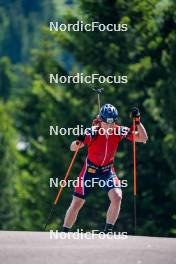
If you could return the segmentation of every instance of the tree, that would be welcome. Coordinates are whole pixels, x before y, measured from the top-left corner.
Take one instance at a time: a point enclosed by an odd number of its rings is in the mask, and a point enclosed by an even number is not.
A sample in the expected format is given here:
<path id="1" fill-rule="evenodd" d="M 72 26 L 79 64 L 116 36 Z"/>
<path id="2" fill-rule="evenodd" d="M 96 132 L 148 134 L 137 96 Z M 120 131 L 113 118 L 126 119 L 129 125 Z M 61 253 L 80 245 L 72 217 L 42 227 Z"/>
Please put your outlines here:
<path id="1" fill-rule="evenodd" d="M 14 229 L 14 224 L 16 215 L 15 202 L 15 195 L 16 195 L 14 187 L 16 178 L 18 174 L 18 165 L 17 158 L 18 160 L 18 155 L 16 147 L 16 137 L 14 125 L 11 116 L 11 105 L 4 104 L 1 100 L 0 105 L 0 124 L 1 122 L 0 131 L 0 188 L 0 228 L 5 230 L 10 229 Z"/>
<path id="2" fill-rule="evenodd" d="M 12 93 L 12 91 L 15 85 L 16 80 L 15 76 L 13 72 L 12 66 L 9 59 L 7 57 L 3 57 L 1 58 L 0 59 L 0 95 L 4 100 L 5 101 L 9 98 Z"/>

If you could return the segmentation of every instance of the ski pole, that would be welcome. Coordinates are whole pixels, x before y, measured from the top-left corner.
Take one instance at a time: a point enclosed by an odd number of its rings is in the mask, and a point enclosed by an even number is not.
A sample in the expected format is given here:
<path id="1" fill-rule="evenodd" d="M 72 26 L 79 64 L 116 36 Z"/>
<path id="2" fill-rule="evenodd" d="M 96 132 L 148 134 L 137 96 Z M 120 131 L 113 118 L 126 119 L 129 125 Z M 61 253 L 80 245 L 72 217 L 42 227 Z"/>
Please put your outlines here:
<path id="1" fill-rule="evenodd" d="M 105 88 L 101 88 L 95 89 L 93 88 L 91 89 L 97 93 L 98 105 L 98 109 L 100 113 L 101 102 L 100 104 L 100 95 L 104 89 Z"/>
<path id="2" fill-rule="evenodd" d="M 137 186 L 136 168 L 136 149 L 135 134 L 135 118 L 133 118 L 133 166 L 134 182 L 134 233 L 136 234 L 137 221 L 136 202 Z"/>
<path id="3" fill-rule="evenodd" d="M 59 190 L 57 195 L 55 199 L 52 207 L 48 216 L 46 223 L 44 227 L 44 229 L 45 231 L 47 226 L 49 222 L 49 221 L 51 218 L 53 214 L 55 207 L 57 204 L 62 192 L 63 188 L 64 188 L 63 185 L 62 185 Z M 80 141 L 75 152 L 72 159 L 68 169 L 64 178 L 64 181 L 66 181 L 68 177 L 74 162 L 76 157 L 81 145 L 81 143 Z"/>

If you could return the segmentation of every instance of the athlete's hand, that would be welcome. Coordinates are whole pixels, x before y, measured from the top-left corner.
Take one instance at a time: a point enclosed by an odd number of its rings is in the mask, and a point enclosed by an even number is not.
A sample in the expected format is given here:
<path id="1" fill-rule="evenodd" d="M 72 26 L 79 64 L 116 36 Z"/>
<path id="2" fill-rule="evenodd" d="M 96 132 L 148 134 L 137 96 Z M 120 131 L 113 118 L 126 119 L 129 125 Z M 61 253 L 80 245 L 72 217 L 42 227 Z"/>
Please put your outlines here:
<path id="1" fill-rule="evenodd" d="M 96 117 L 92 122 L 92 126 L 100 126 L 101 125 L 101 121 L 102 121 L 99 116 L 98 114 Z"/>
<path id="2" fill-rule="evenodd" d="M 131 110 L 130 114 L 130 118 L 134 118 L 135 119 L 135 123 L 137 126 L 140 122 L 140 113 L 139 108 L 135 107 L 134 106 Z"/>
<path id="3" fill-rule="evenodd" d="M 70 150 L 72 151 L 76 151 L 78 147 L 78 146 L 80 143 L 80 141 L 76 140 L 72 142 L 70 146 Z M 83 142 L 80 146 L 80 148 L 84 147 L 84 146 Z"/>

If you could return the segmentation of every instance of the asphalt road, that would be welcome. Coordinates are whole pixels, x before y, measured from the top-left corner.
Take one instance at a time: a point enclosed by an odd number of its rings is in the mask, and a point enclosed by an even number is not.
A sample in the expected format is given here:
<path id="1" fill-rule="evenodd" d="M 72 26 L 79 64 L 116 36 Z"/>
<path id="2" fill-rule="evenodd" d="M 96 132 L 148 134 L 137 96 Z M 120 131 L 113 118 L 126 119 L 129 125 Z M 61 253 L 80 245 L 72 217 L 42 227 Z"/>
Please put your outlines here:
<path id="1" fill-rule="evenodd" d="M 20 232 L 0 231 L 0 264 L 63 264 L 116 264 L 176 264 L 176 239 L 172 238 L 141 237 L 136 237 L 128 236 L 126 239 L 117 237 L 109 239 L 108 237 L 104 238 L 99 238 L 96 236 L 92 238 L 88 237 L 89 239 L 73 237 L 60 237 L 60 233 L 56 234 L 54 238 L 50 239 L 50 232 Z"/>

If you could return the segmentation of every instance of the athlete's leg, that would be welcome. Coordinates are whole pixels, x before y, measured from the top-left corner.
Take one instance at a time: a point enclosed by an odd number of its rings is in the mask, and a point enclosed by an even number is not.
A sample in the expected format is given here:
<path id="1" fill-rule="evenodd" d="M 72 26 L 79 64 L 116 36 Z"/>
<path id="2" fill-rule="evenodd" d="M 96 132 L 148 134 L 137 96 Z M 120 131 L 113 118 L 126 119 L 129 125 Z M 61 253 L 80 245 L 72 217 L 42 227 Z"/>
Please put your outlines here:
<path id="1" fill-rule="evenodd" d="M 73 197 L 71 204 L 66 213 L 64 221 L 64 225 L 63 226 L 70 229 L 76 221 L 77 217 L 78 214 L 80 210 L 85 202 L 85 200 L 81 198 L 74 196 Z"/>
<path id="2" fill-rule="evenodd" d="M 87 167 L 87 161 L 85 161 L 84 165 L 77 179 L 78 183 L 74 190 L 74 195 L 71 203 L 70 206 L 67 211 L 65 216 L 63 228 L 63 231 L 68 232 L 75 222 L 78 214 L 85 201 L 84 198 L 84 177 L 86 173 Z"/>
<path id="3" fill-rule="evenodd" d="M 91 179 L 92 177 L 92 176 L 87 170 L 87 160 L 86 160 L 83 167 L 81 172 L 77 179 L 78 180 L 77 185 L 74 190 L 73 200 L 72 200 L 71 204 L 66 213 L 66 214 L 63 227 L 63 231 L 68 232 L 69 230 L 73 225 L 76 222 L 77 216 L 80 210 L 85 202 L 85 199 L 88 195 L 91 189 L 91 186 L 87 186 L 86 183 L 86 181 Z"/>
<path id="4" fill-rule="evenodd" d="M 122 192 L 120 188 L 115 188 L 111 189 L 108 193 L 108 194 L 110 201 L 110 205 L 108 209 L 106 219 L 106 223 L 109 224 L 114 225 L 118 217 L 120 210 L 122 196 Z"/>

